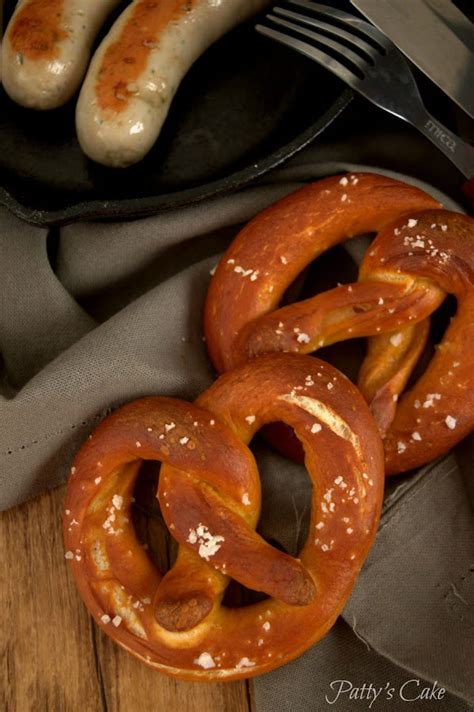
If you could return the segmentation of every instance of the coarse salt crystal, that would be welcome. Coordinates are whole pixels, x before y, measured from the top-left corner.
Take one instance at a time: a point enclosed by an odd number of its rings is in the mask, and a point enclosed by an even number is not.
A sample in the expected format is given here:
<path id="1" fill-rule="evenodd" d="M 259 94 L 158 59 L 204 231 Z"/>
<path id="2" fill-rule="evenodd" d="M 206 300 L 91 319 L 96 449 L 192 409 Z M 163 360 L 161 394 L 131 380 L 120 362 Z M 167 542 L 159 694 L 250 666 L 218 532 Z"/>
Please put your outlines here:
<path id="1" fill-rule="evenodd" d="M 437 393 L 433 393 L 431 394 L 427 394 L 425 402 L 423 404 L 423 408 L 427 409 L 434 406 L 434 401 L 436 400 L 440 400 L 441 398 L 441 394 Z"/>
<path id="2" fill-rule="evenodd" d="M 402 340 L 402 335 L 399 331 L 398 333 L 394 334 L 390 337 L 390 342 L 393 346 L 398 347 L 400 344 Z"/>
<path id="3" fill-rule="evenodd" d="M 244 657 L 237 663 L 236 668 L 238 669 L 244 667 L 251 667 L 255 666 L 256 663 L 248 659 L 248 657 Z"/>
<path id="4" fill-rule="evenodd" d="M 416 219 L 411 218 L 409 219 L 408 220 L 408 227 L 411 228 L 416 226 L 418 222 Z"/>
<path id="5" fill-rule="evenodd" d="M 100 619 L 103 624 L 106 624 L 110 623 L 111 619 L 109 615 L 105 614 L 103 614 Z"/>
<path id="6" fill-rule="evenodd" d="M 448 415 L 445 420 L 445 422 L 448 428 L 452 430 L 455 429 L 457 422 L 456 418 L 455 418 L 450 415 Z"/>
<path id="7" fill-rule="evenodd" d="M 199 657 L 192 662 L 197 665 L 205 669 L 214 668 L 216 665 L 211 655 L 207 652 L 204 652 L 199 655 Z"/>
<path id="8" fill-rule="evenodd" d="M 322 430 L 322 426 L 318 423 L 314 423 L 311 428 L 311 433 L 315 434 L 316 433 L 320 432 Z"/>
<path id="9" fill-rule="evenodd" d="M 255 415 L 248 415 L 250 416 L 246 416 L 245 419 L 247 423 L 252 424 L 254 423 L 256 419 Z"/>
<path id="10" fill-rule="evenodd" d="M 215 555 L 222 545 L 220 542 L 225 542 L 225 537 L 218 535 L 212 535 L 206 526 L 200 523 L 199 523 L 196 530 L 191 529 L 188 534 L 187 541 L 192 544 L 199 543 L 199 548 L 198 552 L 200 557 L 208 561 L 210 557 Z"/>

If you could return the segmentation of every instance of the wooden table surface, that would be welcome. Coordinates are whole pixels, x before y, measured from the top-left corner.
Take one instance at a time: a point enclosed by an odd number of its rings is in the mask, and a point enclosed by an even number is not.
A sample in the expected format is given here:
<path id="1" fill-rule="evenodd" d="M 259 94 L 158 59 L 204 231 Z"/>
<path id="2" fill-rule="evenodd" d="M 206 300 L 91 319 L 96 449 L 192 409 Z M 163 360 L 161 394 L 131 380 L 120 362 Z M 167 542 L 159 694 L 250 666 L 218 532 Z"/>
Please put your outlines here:
<path id="1" fill-rule="evenodd" d="M 0 515 L 0 605 L 2 612 L 0 639 L 1 680 L 0 685 L 0 711 L 5 712 L 156 712 L 248 712 L 253 709 L 251 683 L 235 682 L 217 684 L 181 682 L 149 669 L 117 646 L 95 625 L 78 596 L 73 580 L 65 561 L 61 527 L 64 487 L 60 487 L 34 500 Z"/>

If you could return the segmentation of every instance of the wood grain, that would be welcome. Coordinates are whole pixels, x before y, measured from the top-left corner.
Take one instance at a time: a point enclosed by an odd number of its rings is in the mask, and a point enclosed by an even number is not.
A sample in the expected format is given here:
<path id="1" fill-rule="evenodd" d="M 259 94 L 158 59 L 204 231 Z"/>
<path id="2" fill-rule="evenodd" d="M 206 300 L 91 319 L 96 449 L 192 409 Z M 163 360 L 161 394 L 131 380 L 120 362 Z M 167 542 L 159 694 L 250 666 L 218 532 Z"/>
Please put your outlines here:
<path id="1" fill-rule="evenodd" d="M 62 540 L 61 523 L 64 486 L 0 515 L 0 606 L 3 614 L 0 629 L 0 710 L 7 712 L 126 712 L 150 712 L 162 709 L 168 712 L 208 712 L 213 709 L 229 712 L 248 712 L 252 709 L 250 690 L 245 682 L 215 684 L 180 682 L 148 669 L 109 640 L 93 623 L 76 592 L 72 577 L 66 565 Z"/>

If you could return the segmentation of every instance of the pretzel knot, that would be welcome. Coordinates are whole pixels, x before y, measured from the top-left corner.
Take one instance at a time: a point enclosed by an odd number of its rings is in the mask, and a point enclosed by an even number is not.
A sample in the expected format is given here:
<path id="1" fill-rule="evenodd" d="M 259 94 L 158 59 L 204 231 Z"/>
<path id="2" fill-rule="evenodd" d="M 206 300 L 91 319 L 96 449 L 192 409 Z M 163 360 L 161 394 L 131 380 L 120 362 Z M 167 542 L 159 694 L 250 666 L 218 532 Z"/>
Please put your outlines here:
<path id="1" fill-rule="evenodd" d="M 299 655 L 328 631 L 343 607 L 375 536 L 383 493 L 383 450 L 376 426 L 362 395 L 337 369 L 319 359 L 289 354 L 266 355 L 219 378 L 194 404 L 163 397 L 142 398 L 123 407 L 104 420 L 76 456 L 65 500 L 64 532 L 67 551 L 81 596 L 99 625 L 124 648 L 159 671 L 189 679 L 234 679 L 266 672 Z M 262 425 L 279 419 L 293 427 L 304 448 L 306 465 L 312 484 L 312 510 L 307 539 L 297 559 L 271 546 L 256 532 L 261 500 L 259 472 L 247 444 Z M 134 532 L 131 513 L 134 486 L 142 459 L 162 461 L 157 494 L 166 526 L 179 545 L 176 562 L 164 576 L 154 567 Z M 269 597 L 243 608 L 227 608 L 220 603 L 230 578 Z"/>
<path id="2" fill-rule="evenodd" d="M 468 345 L 474 337 L 474 221 L 467 216 L 442 210 L 440 205 L 421 190 L 385 177 L 368 174 L 350 174 L 322 180 L 289 195 L 258 215 L 240 233 L 222 258 L 209 289 L 205 312 L 205 333 L 210 356 L 218 371 L 224 371 L 259 354 L 277 351 L 307 353 L 342 340 L 366 335 L 370 338 L 358 385 L 372 409 L 385 443 L 386 474 L 398 473 L 421 465 L 446 452 L 474 428 L 474 373 L 470 365 Z M 306 265 L 328 248 L 353 236 L 371 232 L 378 233 L 364 258 L 357 283 L 334 288 L 303 301 L 278 308 L 284 292 Z M 459 309 L 426 371 L 415 385 L 399 399 L 426 344 L 429 332 L 429 316 L 450 292 L 456 296 Z M 277 432 L 279 448 L 298 456 L 287 435 Z"/>

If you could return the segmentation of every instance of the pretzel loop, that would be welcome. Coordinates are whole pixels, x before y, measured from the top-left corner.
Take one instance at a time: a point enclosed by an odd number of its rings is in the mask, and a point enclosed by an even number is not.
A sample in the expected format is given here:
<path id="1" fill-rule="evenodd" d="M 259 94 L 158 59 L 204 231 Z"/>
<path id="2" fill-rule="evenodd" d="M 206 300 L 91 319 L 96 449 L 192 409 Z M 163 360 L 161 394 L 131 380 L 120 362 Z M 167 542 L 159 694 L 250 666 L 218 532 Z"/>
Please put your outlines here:
<path id="1" fill-rule="evenodd" d="M 206 340 L 213 363 L 220 372 L 259 355 L 276 351 L 308 353 L 342 340 L 364 336 L 370 336 L 368 354 L 359 374 L 359 386 L 370 404 L 385 442 L 387 475 L 418 467 L 451 448 L 474 428 L 474 382 L 464 346 L 472 336 L 473 310 L 473 221 L 469 217 L 442 210 L 439 204 L 420 190 L 385 177 L 367 174 L 351 174 L 342 177 L 328 178 L 297 191 L 259 214 L 242 230 L 226 252 L 210 284 L 205 311 Z M 357 283 L 334 288 L 305 301 L 278 308 L 283 293 L 306 265 L 329 247 L 352 236 L 371 231 L 379 232 L 364 258 Z M 458 298 L 458 312 L 430 365 L 415 387 L 397 403 L 428 340 L 429 318 L 449 292 Z M 271 438 L 282 450 L 298 454 L 280 428 Z"/>
<path id="2" fill-rule="evenodd" d="M 442 210 L 416 212 L 409 221 L 399 220 L 378 235 L 361 266 L 360 279 L 377 279 L 388 271 L 396 275 L 405 275 L 416 281 L 417 289 L 440 293 L 439 302 L 448 293 L 457 298 L 457 312 L 445 333 L 428 367 L 412 388 L 401 398 L 385 438 L 386 467 L 388 475 L 424 464 L 447 451 L 474 429 L 474 377 L 466 344 L 471 344 L 474 334 L 474 221 L 467 216 Z M 375 406 L 383 411 L 383 402 L 395 402 L 402 389 L 395 381 L 396 369 L 390 372 L 389 357 L 377 358 L 377 351 L 389 341 L 396 350 L 401 346 L 400 331 L 373 339 L 369 356 L 360 374 L 359 385 Z M 400 315 L 399 322 L 418 318 L 416 312 Z M 377 373 L 381 364 L 385 365 L 386 373 L 382 380 Z M 385 329 L 394 327 L 382 314 Z M 414 362 L 406 374 L 408 378 L 414 366 Z"/>
<path id="3" fill-rule="evenodd" d="M 230 679 L 262 673 L 292 659 L 325 634 L 341 611 L 375 535 L 383 493 L 383 452 L 375 424 L 359 391 L 333 367 L 315 358 L 274 353 L 224 375 L 192 405 L 167 398 L 144 398 L 119 409 L 102 423 L 76 457 L 68 488 L 64 524 L 66 545 L 80 593 L 97 622 L 123 647 L 158 670 L 189 679 Z M 260 509 L 260 485 L 256 463 L 246 445 L 261 426 L 279 419 L 293 427 L 305 450 L 307 470 L 313 485 L 311 518 L 307 540 L 297 559 L 271 546 L 255 532 Z M 135 534 L 131 512 L 134 485 L 142 459 L 162 461 L 158 497 L 165 522 L 179 545 L 177 560 L 165 577 L 155 569 Z M 227 608 L 220 603 L 230 577 L 271 597 L 243 608 Z"/>

